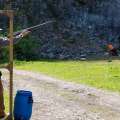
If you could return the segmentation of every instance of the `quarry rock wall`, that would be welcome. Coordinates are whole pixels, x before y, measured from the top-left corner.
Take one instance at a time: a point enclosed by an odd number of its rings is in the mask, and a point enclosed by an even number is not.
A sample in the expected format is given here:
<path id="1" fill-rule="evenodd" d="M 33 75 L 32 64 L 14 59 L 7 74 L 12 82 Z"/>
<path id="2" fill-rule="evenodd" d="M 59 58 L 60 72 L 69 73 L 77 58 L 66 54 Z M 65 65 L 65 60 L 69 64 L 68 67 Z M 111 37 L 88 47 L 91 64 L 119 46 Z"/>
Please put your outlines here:
<path id="1" fill-rule="evenodd" d="M 57 22 L 53 24 L 42 27 L 34 33 L 31 35 L 36 36 L 36 40 L 39 41 L 40 45 L 39 50 L 39 57 L 46 58 L 73 59 L 77 59 L 82 58 L 80 57 L 84 55 L 87 56 L 94 55 L 103 56 L 106 51 L 106 46 L 108 43 L 112 43 L 115 47 L 119 47 L 120 25 L 120 0 L 17 0 L 12 2 L 12 6 L 15 11 L 15 25 L 20 25 L 22 29 L 28 26 L 29 26 L 38 24 L 48 20 L 55 19 Z M 4 0 L 0 0 L 0 7 L 1 9 L 5 7 L 5 2 Z"/>

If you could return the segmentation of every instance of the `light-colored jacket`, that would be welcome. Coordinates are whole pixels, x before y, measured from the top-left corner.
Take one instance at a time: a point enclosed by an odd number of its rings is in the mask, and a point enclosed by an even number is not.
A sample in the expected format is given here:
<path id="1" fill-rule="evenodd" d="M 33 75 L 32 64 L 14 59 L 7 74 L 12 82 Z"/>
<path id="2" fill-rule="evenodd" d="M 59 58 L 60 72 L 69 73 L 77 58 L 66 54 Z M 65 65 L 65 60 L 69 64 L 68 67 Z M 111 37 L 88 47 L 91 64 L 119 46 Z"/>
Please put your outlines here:
<path id="1" fill-rule="evenodd" d="M 7 37 L 0 37 L 0 47 L 4 47 L 9 45 L 9 38 Z M 22 34 L 22 33 L 16 36 L 14 36 L 13 41 L 14 44 L 18 43 L 20 40 L 20 39 L 24 37 Z"/>

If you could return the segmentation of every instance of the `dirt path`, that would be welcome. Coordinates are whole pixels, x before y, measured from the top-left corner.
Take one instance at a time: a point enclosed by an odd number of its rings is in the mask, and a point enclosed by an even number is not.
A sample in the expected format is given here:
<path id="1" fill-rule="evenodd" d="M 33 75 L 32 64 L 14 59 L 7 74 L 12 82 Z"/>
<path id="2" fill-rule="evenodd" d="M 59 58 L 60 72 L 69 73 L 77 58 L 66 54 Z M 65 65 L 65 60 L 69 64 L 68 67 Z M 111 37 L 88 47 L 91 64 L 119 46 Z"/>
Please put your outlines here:
<path id="1" fill-rule="evenodd" d="M 32 120 L 120 120 L 120 96 L 116 93 L 110 93 L 106 91 L 99 90 L 89 87 L 82 85 L 75 84 L 62 81 L 40 74 L 31 72 L 14 70 L 14 91 L 18 90 L 16 89 L 21 89 L 30 90 L 33 92 L 34 100 L 34 102 Z M 8 76 L 9 75 L 5 72 L 4 72 L 4 78 L 5 80 Z M 6 86 L 7 81 L 4 81 L 4 82 Z"/>

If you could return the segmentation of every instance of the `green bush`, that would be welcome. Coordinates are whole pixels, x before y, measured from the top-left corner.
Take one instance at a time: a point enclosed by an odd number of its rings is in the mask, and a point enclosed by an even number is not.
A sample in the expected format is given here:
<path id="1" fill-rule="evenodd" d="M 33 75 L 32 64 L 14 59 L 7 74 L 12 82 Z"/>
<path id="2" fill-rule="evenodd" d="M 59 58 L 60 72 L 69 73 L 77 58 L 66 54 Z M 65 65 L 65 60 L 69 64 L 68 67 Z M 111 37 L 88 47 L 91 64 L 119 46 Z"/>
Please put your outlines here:
<path id="1" fill-rule="evenodd" d="M 14 57 L 19 60 L 28 60 L 26 61 L 30 60 L 34 60 L 38 59 L 39 56 L 38 51 L 38 44 L 36 40 L 35 41 L 36 38 L 29 36 L 27 37 L 22 39 L 19 43 L 14 46 Z"/>
<path id="2" fill-rule="evenodd" d="M 18 44 L 14 45 L 14 59 L 23 60 L 28 60 L 26 61 L 33 60 L 37 60 L 39 58 L 38 49 L 39 46 L 37 45 L 39 45 L 34 37 L 28 36 L 28 37 L 21 39 L 21 40 Z M 4 63 L 9 61 L 9 47 L 4 47 L 0 48 L 0 63 Z"/>
<path id="3" fill-rule="evenodd" d="M 0 63 L 3 63 L 8 62 L 9 58 L 9 48 L 7 47 L 3 48 L 0 48 Z"/>

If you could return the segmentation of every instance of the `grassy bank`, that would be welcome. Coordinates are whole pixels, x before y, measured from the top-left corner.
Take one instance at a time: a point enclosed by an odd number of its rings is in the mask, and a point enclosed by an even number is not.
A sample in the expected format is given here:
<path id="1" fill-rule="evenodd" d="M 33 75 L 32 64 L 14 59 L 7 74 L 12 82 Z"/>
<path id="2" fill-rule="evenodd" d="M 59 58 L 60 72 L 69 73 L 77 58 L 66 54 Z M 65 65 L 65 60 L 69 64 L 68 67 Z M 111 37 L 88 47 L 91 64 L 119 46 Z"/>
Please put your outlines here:
<path id="1" fill-rule="evenodd" d="M 120 93 L 120 61 L 116 60 L 112 61 L 114 62 L 102 61 L 37 61 L 33 62 L 17 61 L 15 63 L 15 67 L 18 69 L 33 71 L 42 73 L 55 77 L 59 79 L 62 79 L 66 81 L 71 81 L 73 82 L 85 84 L 99 88 L 107 89 L 110 90 L 115 91 L 119 91 Z"/>
<path id="2" fill-rule="evenodd" d="M 9 109 L 9 95 L 7 91 L 5 91 L 4 94 L 4 96 L 5 108 L 6 113 L 8 113 Z"/>

